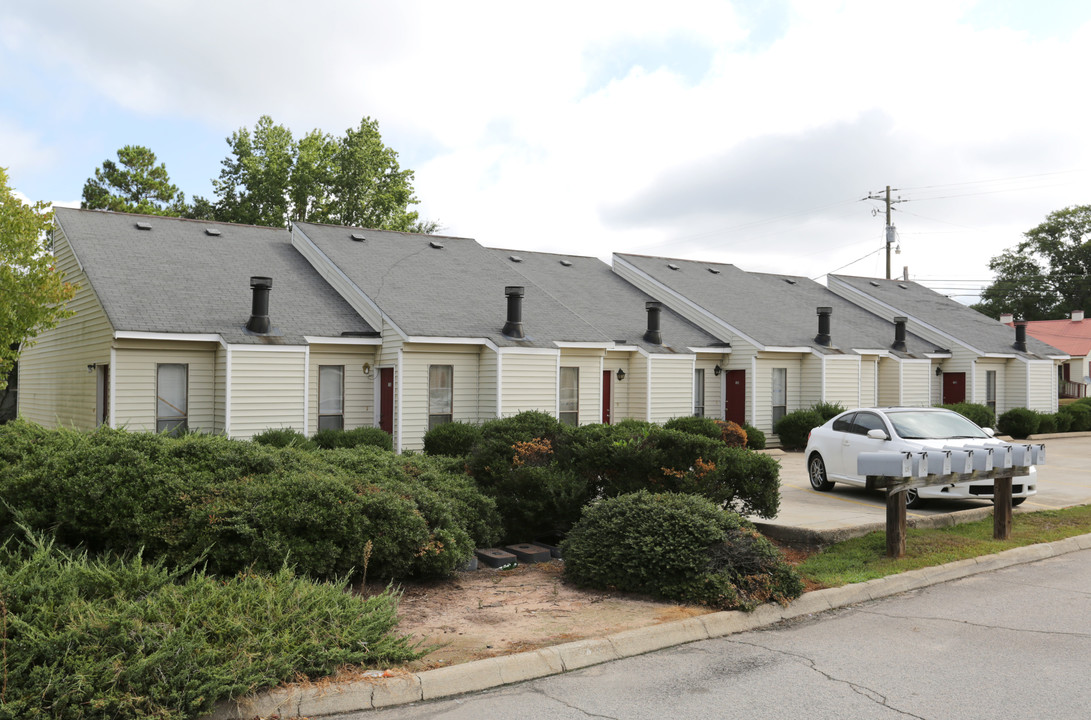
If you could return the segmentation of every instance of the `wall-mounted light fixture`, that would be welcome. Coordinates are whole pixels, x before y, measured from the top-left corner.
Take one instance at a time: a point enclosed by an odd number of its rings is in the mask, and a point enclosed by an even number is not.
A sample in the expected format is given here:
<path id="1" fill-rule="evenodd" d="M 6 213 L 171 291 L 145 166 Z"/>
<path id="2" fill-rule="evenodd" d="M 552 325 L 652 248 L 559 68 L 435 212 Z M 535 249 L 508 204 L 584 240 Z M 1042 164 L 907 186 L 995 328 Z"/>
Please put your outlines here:
<path id="1" fill-rule="evenodd" d="M 87 371 L 88 373 L 92 373 L 96 370 L 97 366 L 97 363 L 92 363 L 85 366 L 87 367 Z"/>
<path id="2" fill-rule="evenodd" d="M 371 375 L 371 363 L 363 363 L 362 368 L 363 374 L 368 377 L 372 376 Z"/>
<path id="3" fill-rule="evenodd" d="M 616 374 L 618 380 L 620 381 L 624 380 L 624 379 L 626 375 L 625 371 L 622 369 L 618 369 L 617 373 Z"/>
<path id="4" fill-rule="evenodd" d="M 714 368 L 714 375 L 716 376 L 720 376 L 723 370 L 723 369 L 718 363 Z"/>
<path id="5" fill-rule="evenodd" d="M 941 367 L 938 364 L 936 367 L 935 373 L 937 377 L 938 377 L 942 376 L 943 372 Z"/>

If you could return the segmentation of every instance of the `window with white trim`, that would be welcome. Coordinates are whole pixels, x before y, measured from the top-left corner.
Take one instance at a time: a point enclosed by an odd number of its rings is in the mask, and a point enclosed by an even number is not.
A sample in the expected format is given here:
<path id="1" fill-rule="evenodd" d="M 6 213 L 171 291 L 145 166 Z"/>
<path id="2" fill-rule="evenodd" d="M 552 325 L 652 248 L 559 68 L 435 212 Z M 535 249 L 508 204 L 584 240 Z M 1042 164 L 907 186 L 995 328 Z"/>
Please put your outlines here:
<path id="1" fill-rule="evenodd" d="M 334 366 L 324 365 L 319 367 L 318 388 L 319 397 L 318 408 L 318 430 L 324 430 L 329 429 L 344 430 L 344 365 Z"/>
<path id="2" fill-rule="evenodd" d="M 430 365 L 429 370 L 429 429 L 453 421 L 453 365 Z"/>
<path id="3" fill-rule="evenodd" d="M 560 367 L 560 391 L 559 420 L 563 423 L 574 426 L 579 425 L 579 367 Z"/>
<path id="4" fill-rule="evenodd" d="M 157 391 L 156 431 L 177 434 L 185 432 L 188 428 L 188 364 L 157 364 Z"/>
<path id="5" fill-rule="evenodd" d="M 995 416 L 996 410 L 996 387 L 997 371 L 993 370 L 986 370 L 986 405 L 992 410 Z"/>
<path id="6" fill-rule="evenodd" d="M 704 417 L 705 413 L 705 369 L 695 369 L 694 374 L 694 388 L 693 415 L 699 417 Z"/>
<path id="7" fill-rule="evenodd" d="M 771 392 L 772 402 L 772 421 L 774 425 L 780 419 L 786 415 L 787 411 L 787 368 L 772 368 L 772 388 Z"/>

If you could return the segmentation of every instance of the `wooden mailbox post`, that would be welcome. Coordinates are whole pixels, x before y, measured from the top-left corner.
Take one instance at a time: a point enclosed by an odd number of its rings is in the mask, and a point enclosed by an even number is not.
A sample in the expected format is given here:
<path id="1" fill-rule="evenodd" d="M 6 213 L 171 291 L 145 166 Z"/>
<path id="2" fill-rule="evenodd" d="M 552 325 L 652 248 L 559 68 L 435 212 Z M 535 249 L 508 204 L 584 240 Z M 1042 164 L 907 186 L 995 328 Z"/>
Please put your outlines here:
<path id="1" fill-rule="evenodd" d="M 903 493 L 907 490 L 930 486 L 946 485 L 973 480 L 990 479 L 994 480 L 994 539 L 1010 539 L 1012 524 L 1012 478 L 1029 476 L 1029 465 L 1045 463 L 1044 445 L 1001 445 L 957 450 L 942 450 L 938 453 L 946 456 L 928 458 L 928 454 L 937 452 L 911 453 L 905 452 L 863 453 L 858 457 L 858 472 L 865 475 L 868 489 L 886 489 L 886 555 L 893 558 L 905 556 L 907 509 Z M 1002 450 L 998 459 L 1000 467 L 993 468 L 993 453 L 991 449 Z M 889 468 L 884 474 L 874 475 L 867 472 L 877 467 Z M 956 467 L 952 470 L 952 452 L 960 455 L 955 460 Z M 982 454 L 974 458 L 975 451 Z"/>

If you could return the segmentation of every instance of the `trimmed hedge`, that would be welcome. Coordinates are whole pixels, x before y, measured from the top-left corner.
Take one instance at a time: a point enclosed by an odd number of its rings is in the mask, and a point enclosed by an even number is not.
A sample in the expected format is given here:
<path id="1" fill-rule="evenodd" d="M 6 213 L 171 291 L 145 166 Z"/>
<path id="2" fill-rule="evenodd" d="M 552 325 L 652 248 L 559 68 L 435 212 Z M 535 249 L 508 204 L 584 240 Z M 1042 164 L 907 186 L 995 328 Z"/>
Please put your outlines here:
<path id="1" fill-rule="evenodd" d="M 657 494 L 642 491 L 600 501 L 588 506 L 580 520 L 563 543 L 566 577 L 579 586 L 643 593 L 670 600 L 703 604 L 717 608 L 750 610 L 770 600 L 785 603 L 803 594 L 803 583 L 774 546 L 758 534 L 752 525 L 734 513 L 724 511 L 707 499 L 691 495 L 671 493 Z"/>
<path id="2" fill-rule="evenodd" d="M 313 449 L 317 446 L 303 434 L 291 428 L 276 429 L 272 428 L 252 436 L 252 442 L 272 447 L 296 447 L 302 449 Z"/>
<path id="3" fill-rule="evenodd" d="M 710 417 L 683 416 L 670 419 L 663 425 L 664 429 L 680 431 L 715 439 L 721 439 L 723 430 L 719 423 Z"/>
<path id="4" fill-rule="evenodd" d="M 424 452 L 430 454 L 456 457 L 468 455 L 481 436 L 481 431 L 479 426 L 467 423 L 457 422 L 448 422 L 437 426 L 426 432 L 423 439 Z"/>
<path id="5" fill-rule="evenodd" d="M 744 424 L 742 427 L 746 433 L 747 439 L 747 443 L 746 447 L 753 450 L 758 450 L 765 449 L 766 445 L 766 438 L 765 433 L 749 424 Z"/>
<path id="6" fill-rule="evenodd" d="M 1009 410 L 1000 415 L 998 419 L 998 428 L 1001 433 L 1017 439 L 1023 439 L 1038 431 L 1039 421 L 1039 415 L 1035 411 L 1021 407 Z"/>
<path id="7" fill-rule="evenodd" d="M 1070 431 L 1075 432 L 1082 432 L 1091 430 L 1091 405 L 1078 400 L 1077 402 L 1068 405 L 1062 406 L 1059 412 L 1065 414 L 1069 419 Z"/>
<path id="8" fill-rule="evenodd" d="M 319 579 L 364 575 L 382 578 L 430 577 L 451 574 L 470 556 L 475 545 L 495 541 L 500 528 L 495 506 L 468 478 L 427 457 L 400 457 L 370 446 L 313 453 L 203 435 L 188 435 L 178 438 L 102 428 L 94 432 L 48 431 L 20 420 L 0 428 L 0 529 L 12 532 L 12 507 L 32 529 L 55 528 L 58 540 L 66 545 L 82 545 L 93 551 L 138 552 L 182 567 L 206 556 L 210 571 L 227 576 L 246 569 L 275 573 L 289 557 L 300 573 Z"/>
<path id="9" fill-rule="evenodd" d="M 13 538 L 0 547 L 0 598 L 3 602 L 3 696 L 0 700 L 0 716 L 25 720 L 71 720 L 155 718 L 177 720 L 206 716 L 217 702 L 301 678 L 326 677 L 347 663 L 382 667 L 411 660 L 421 655 L 406 637 L 396 636 L 398 594 L 389 590 L 367 599 L 345 592 L 342 583 L 318 584 L 299 578 L 286 568 L 266 577 L 247 572 L 224 580 L 204 573 L 169 572 L 161 562 L 149 562 L 137 556 L 117 560 L 63 549 L 37 535 Z"/>
<path id="10" fill-rule="evenodd" d="M 812 409 L 805 409 L 788 413 L 775 423 L 773 430 L 780 440 L 781 447 L 787 450 L 801 450 L 805 448 L 810 430 L 827 422 L 820 413 Z"/>
<path id="11" fill-rule="evenodd" d="M 962 415 L 976 424 L 983 428 L 997 428 L 997 421 L 996 416 L 992 409 L 985 405 L 974 403 L 953 403 L 940 405 L 940 407 L 954 411 Z"/>
<path id="12" fill-rule="evenodd" d="M 321 449 L 350 448 L 364 446 L 370 446 L 389 451 L 393 451 L 392 438 L 390 434 L 377 427 L 360 427 L 348 430 L 325 429 L 317 431 L 310 440 Z"/>

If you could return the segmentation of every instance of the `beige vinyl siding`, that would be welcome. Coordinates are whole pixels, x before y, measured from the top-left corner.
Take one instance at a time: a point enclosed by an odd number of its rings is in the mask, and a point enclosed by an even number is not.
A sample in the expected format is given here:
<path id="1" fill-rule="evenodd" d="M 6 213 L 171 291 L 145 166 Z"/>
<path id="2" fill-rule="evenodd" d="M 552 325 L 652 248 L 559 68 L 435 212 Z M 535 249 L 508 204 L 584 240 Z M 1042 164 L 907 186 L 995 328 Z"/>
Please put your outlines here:
<path id="1" fill-rule="evenodd" d="M 290 347 L 271 349 L 232 345 L 231 350 L 230 381 L 230 437 L 246 439 L 269 428 L 290 428 L 300 432 L 304 430 L 305 413 L 306 349 L 302 347 Z"/>
<path id="2" fill-rule="evenodd" d="M 366 301 L 360 291 L 348 281 L 346 277 L 313 245 L 308 241 L 299 229 L 293 228 L 291 236 L 291 242 L 293 246 L 338 293 L 374 328 L 382 327 L 383 321 L 381 315 L 372 304 Z M 350 233 L 349 229 L 345 228 L 346 241 Z"/>
<path id="3" fill-rule="evenodd" d="M 877 406 L 897 406 L 901 404 L 901 364 L 899 360 L 891 357 L 880 357 L 878 365 L 878 391 Z"/>
<path id="4" fill-rule="evenodd" d="M 873 355 L 861 356 L 860 371 L 860 400 L 859 405 L 862 407 L 873 407 L 877 405 L 878 357 Z"/>
<path id="5" fill-rule="evenodd" d="M 373 346 L 315 345 L 310 346 L 310 366 L 308 410 L 308 428 L 312 433 L 318 431 L 319 366 L 344 366 L 343 384 L 344 402 L 344 429 L 373 426 L 375 422 L 374 406 L 376 398 L 375 387 L 377 372 L 375 365 L 377 347 Z M 365 363 L 369 366 L 367 375 L 363 369 Z"/>
<path id="6" fill-rule="evenodd" d="M 227 380 L 228 349 L 221 345 L 216 345 L 215 352 L 213 428 L 215 433 L 222 434 L 226 432 L 227 401 Z"/>
<path id="7" fill-rule="evenodd" d="M 930 376 L 933 366 L 929 360 L 900 360 L 901 368 L 901 377 L 902 387 L 900 404 L 909 407 L 926 407 L 931 405 L 930 388 Z"/>
<path id="8" fill-rule="evenodd" d="M 622 382 L 616 384 L 615 388 L 623 388 L 628 397 L 629 417 L 639 420 L 650 421 L 649 388 L 650 377 L 649 370 L 650 357 L 639 353 L 633 353 L 630 358 L 628 374 Z"/>
<path id="9" fill-rule="evenodd" d="M 579 367 L 579 425 L 601 423 L 602 384 L 601 379 L 604 351 L 600 350 L 585 350 L 562 348 L 560 356 L 560 367 Z"/>
<path id="10" fill-rule="evenodd" d="M 838 403 L 847 408 L 851 408 L 861 406 L 861 375 L 862 364 L 860 355 L 847 355 L 845 356 L 826 356 L 825 361 L 825 396 L 824 401 L 830 403 Z"/>
<path id="11" fill-rule="evenodd" d="M 798 410 L 809 404 L 802 401 L 801 384 L 801 355 L 789 353 L 759 353 L 755 361 L 754 377 L 751 384 L 755 392 L 755 401 L 752 405 L 755 409 L 754 418 L 750 421 L 753 425 L 767 434 L 772 435 L 772 369 L 777 368 L 786 368 L 787 396 L 787 412 Z"/>
<path id="12" fill-rule="evenodd" d="M 56 266 L 66 281 L 78 285 L 74 299 L 66 306 L 76 314 L 60 322 L 57 327 L 39 334 L 32 345 L 22 350 L 19 368 L 18 411 L 27 419 L 49 427 L 60 425 L 90 430 L 96 426 L 96 397 L 97 373 L 86 370 L 89 364 L 105 365 L 109 363 L 113 329 L 86 276 L 82 271 L 63 233 L 58 227 L 54 232 L 54 242 Z"/>
<path id="13" fill-rule="evenodd" d="M 479 350 L 478 371 L 479 382 L 478 413 L 478 421 L 483 422 L 497 418 L 497 385 L 499 356 L 496 350 L 482 345 Z"/>
<path id="14" fill-rule="evenodd" d="M 1006 363 L 1006 371 L 1002 377 L 1005 387 L 1006 406 L 1002 411 L 998 406 L 998 415 L 1011 408 L 1027 406 L 1027 366 L 1024 361 L 1014 360 Z M 998 376 L 998 383 L 1001 382 L 1001 376 Z"/>
<path id="15" fill-rule="evenodd" d="M 423 439 L 429 424 L 429 368 L 433 365 L 451 366 L 453 375 L 452 402 L 452 419 L 457 422 L 478 423 L 480 419 L 480 406 L 478 388 L 479 347 L 475 345 L 418 344 L 408 343 L 403 347 L 401 388 L 404 394 L 401 405 L 401 433 L 400 447 L 404 450 L 419 450 L 423 448 Z"/>
<path id="16" fill-rule="evenodd" d="M 650 421 L 658 423 L 663 423 L 672 418 L 692 415 L 694 355 L 665 357 L 656 355 L 651 358 L 651 406 Z"/>
<path id="17" fill-rule="evenodd" d="M 521 352 L 503 348 L 501 362 L 501 415 L 506 418 L 527 410 L 536 410 L 556 416 L 557 412 L 558 352 Z"/>
<path id="18" fill-rule="evenodd" d="M 824 396 L 823 387 L 823 357 L 812 354 L 806 354 L 801 356 L 799 367 L 800 372 L 799 381 L 799 402 L 801 407 L 806 407 L 822 401 Z"/>
<path id="19" fill-rule="evenodd" d="M 116 426 L 135 431 L 156 432 L 157 365 L 162 364 L 184 364 L 188 366 L 187 424 L 188 430 L 211 433 L 217 431 L 215 422 L 216 402 L 216 359 L 218 344 L 177 341 L 137 341 L 119 340 L 115 351 L 114 398 L 113 416 Z"/>
<path id="20" fill-rule="evenodd" d="M 1057 412 L 1056 366 L 1052 361 L 1028 361 L 1028 408 L 1041 412 Z"/>
<path id="21" fill-rule="evenodd" d="M 615 423 L 627 419 L 635 417 L 632 413 L 629 392 L 631 385 L 630 365 L 631 354 L 627 352 L 608 351 L 605 357 L 603 369 L 611 371 L 611 388 L 612 404 L 611 421 Z M 617 373 L 619 369 L 624 371 L 626 378 L 622 380 L 617 380 Z M 643 360 L 637 355 L 638 361 Z"/>

